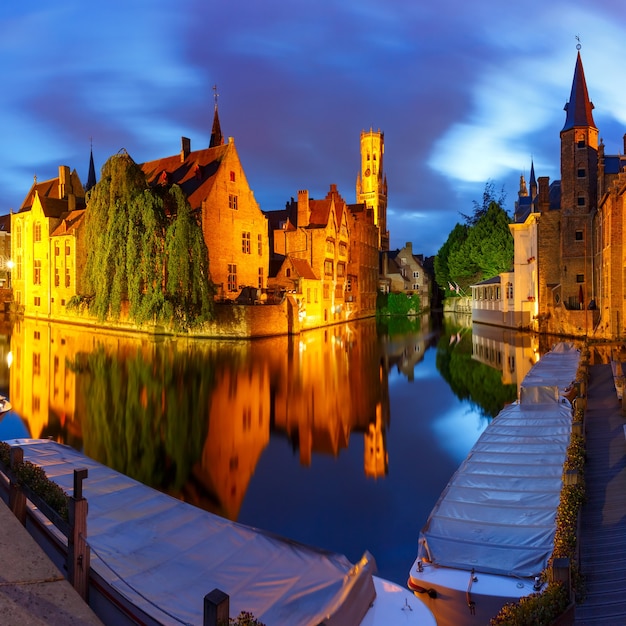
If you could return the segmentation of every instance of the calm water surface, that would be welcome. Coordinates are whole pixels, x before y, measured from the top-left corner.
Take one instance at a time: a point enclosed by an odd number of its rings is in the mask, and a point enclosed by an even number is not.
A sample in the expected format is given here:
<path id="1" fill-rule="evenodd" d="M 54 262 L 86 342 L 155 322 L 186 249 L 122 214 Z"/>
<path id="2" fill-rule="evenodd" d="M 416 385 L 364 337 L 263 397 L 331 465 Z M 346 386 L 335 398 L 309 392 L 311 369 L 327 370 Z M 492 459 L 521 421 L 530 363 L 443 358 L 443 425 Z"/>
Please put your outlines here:
<path id="1" fill-rule="evenodd" d="M 174 340 L 92 333 L 75 327 L 26 321 L 15 324 L 0 346 L 0 382 L 15 408 L 0 421 L 0 439 L 19 437 L 48 437 L 72 446 L 96 460 L 145 483 L 219 515 L 359 560 L 366 549 L 374 555 L 381 576 L 404 585 L 416 553 L 419 532 L 446 484 L 495 413 L 517 396 L 517 385 L 537 357 L 530 338 L 492 329 L 474 329 L 448 320 L 436 331 L 426 318 L 401 329 L 377 329 L 374 321 L 336 326 L 290 338 L 235 342 Z"/>

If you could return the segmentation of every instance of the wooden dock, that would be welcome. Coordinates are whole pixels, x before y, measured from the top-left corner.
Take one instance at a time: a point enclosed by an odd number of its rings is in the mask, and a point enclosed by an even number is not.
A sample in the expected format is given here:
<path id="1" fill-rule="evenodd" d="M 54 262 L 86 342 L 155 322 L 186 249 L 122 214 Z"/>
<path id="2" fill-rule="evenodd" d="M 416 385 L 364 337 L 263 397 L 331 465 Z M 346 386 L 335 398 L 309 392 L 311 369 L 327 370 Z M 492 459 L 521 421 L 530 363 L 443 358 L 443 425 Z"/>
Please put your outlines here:
<path id="1" fill-rule="evenodd" d="M 611 625 L 626 625 L 626 440 L 624 427 L 626 423 L 621 404 L 617 397 L 611 364 L 591 365 L 587 408 L 585 420 L 587 459 L 585 472 L 587 500 L 582 512 L 582 524 L 580 538 L 580 562 L 582 572 L 586 579 L 586 596 L 583 602 L 576 606 L 574 624 L 578 626 Z"/>

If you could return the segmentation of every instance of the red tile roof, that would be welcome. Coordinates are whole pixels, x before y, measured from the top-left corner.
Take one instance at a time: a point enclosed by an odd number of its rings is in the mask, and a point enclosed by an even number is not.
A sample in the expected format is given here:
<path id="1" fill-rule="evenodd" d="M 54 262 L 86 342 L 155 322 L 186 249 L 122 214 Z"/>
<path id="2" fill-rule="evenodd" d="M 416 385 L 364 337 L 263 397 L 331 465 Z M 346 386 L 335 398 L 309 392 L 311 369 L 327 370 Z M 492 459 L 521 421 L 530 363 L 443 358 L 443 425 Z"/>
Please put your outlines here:
<path id="1" fill-rule="evenodd" d="M 215 181 L 215 176 L 225 155 L 230 148 L 230 143 L 212 148 L 189 152 L 185 160 L 181 162 L 181 155 L 179 154 L 147 162 L 139 165 L 147 178 L 149 185 L 154 186 L 160 184 L 178 184 L 187 198 L 193 210 L 201 208 L 202 203 L 208 196 Z"/>

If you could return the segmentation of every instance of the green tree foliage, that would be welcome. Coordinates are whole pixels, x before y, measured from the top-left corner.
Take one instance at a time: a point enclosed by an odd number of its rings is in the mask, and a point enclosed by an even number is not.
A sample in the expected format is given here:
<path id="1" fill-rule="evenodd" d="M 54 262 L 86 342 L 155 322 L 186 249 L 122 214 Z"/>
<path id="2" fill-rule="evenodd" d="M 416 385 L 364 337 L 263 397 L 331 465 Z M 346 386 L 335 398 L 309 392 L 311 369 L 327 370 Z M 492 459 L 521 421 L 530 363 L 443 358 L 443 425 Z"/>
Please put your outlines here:
<path id="1" fill-rule="evenodd" d="M 201 231 L 182 192 L 176 185 L 166 191 L 150 189 L 141 169 L 125 151 L 109 158 L 103 167 L 101 179 L 90 193 L 85 222 L 87 257 L 83 278 L 90 309 L 101 321 L 120 318 L 123 303 L 127 302 L 129 319 L 140 325 L 149 322 L 170 322 L 175 329 L 188 329 L 213 318 L 212 289 L 208 270 L 208 255 Z"/>
<path id="2" fill-rule="evenodd" d="M 469 230 L 468 226 L 457 223 L 449 235 L 448 238 L 437 254 L 434 260 L 435 279 L 440 288 L 449 296 L 452 292 L 449 287 L 459 279 L 455 272 L 453 275 L 450 265 L 450 258 L 454 267 L 455 260 L 459 255 L 459 251 L 463 246 L 468 236 Z"/>
<path id="3" fill-rule="evenodd" d="M 402 317 L 417 315 L 421 312 L 421 300 L 419 294 L 390 293 L 386 294 L 378 291 L 377 298 L 377 308 L 376 312 L 378 317 L 383 316 L 404 316 Z"/>
<path id="4" fill-rule="evenodd" d="M 175 207 L 175 218 L 168 230 L 166 239 L 167 261 L 167 281 L 166 290 L 173 307 L 174 318 L 182 328 L 188 328 L 192 323 L 210 321 L 213 316 L 213 303 L 214 289 L 209 277 L 208 251 L 202 233 L 193 215 L 189 204 L 178 186 L 174 186 L 168 192 Z"/>
<path id="5" fill-rule="evenodd" d="M 82 355 L 75 365 L 77 384 L 84 390 L 86 425 L 91 435 L 84 443 L 85 453 L 102 463 L 155 488 L 172 493 L 180 493 L 190 480 L 195 462 L 199 462 L 208 431 L 208 409 L 214 385 L 214 367 L 201 345 L 179 346 L 179 341 L 132 346 L 126 345 L 117 354 L 100 347 L 87 355 Z"/>
<path id="6" fill-rule="evenodd" d="M 478 266 L 482 279 L 490 278 L 512 268 L 514 252 L 513 239 L 508 226 L 510 221 L 508 215 L 496 201 L 490 203 L 488 209 L 470 229 L 466 244 L 471 261 Z"/>
<path id="7" fill-rule="evenodd" d="M 465 221 L 465 223 L 471 226 L 475 225 L 481 217 L 487 213 L 490 205 L 494 202 L 503 207 L 506 200 L 506 194 L 503 187 L 500 192 L 500 194 L 496 199 L 495 192 L 495 185 L 492 181 L 488 181 L 485 185 L 482 198 L 482 202 L 473 201 L 474 210 L 472 215 L 461 214 Z"/>
<path id="8" fill-rule="evenodd" d="M 438 343 L 436 361 L 437 368 L 441 375 L 446 380 L 457 397 L 462 400 L 469 400 L 480 409 L 483 416 L 490 418 L 495 417 L 505 405 L 514 401 L 517 396 L 517 385 L 503 385 L 501 372 L 472 358 L 472 343 L 471 334 L 465 329 L 448 327 Z M 450 340 L 456 335 L 459 340 Z"/>
<path id="9" fill-rule="evenodd" d="M 464 215 L 466 224 L 457 223 L 435 258 L 435 281 L 447 294 L 451 295 L 450 285 L 454 286 L 459 285 L 460 289 L 465 292 L 471 284 L 496 276 L 501 272 L 509 270 L 513 263 L 513 239 L 508 226 L 510 220 L 502 205 L 504 194 L 495 199 L 492 182 L 486 184 L 482 204 L 476 203 L 473 216 Z"/>

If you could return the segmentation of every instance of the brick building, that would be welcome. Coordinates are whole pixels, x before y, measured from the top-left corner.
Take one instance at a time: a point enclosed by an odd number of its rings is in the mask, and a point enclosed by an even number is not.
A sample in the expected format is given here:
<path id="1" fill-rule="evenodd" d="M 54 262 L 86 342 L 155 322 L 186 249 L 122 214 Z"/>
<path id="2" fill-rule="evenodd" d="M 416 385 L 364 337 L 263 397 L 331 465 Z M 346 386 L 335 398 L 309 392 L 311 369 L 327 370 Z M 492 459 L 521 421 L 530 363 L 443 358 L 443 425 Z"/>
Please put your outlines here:
<path id="1" fill-rule="evenodd" d="M 375 306 L 377 267 L 377 230 L 373 222 L 372 212 L 362 205 L 347 205 L 339 193 L 335 184 L 331 185 L 326 197 L 320 200 L 310 198 L 308 190 L 299 190 L 297 200 L 291 199 L 284 210 L 266 212 L 271 228 L 271 241 L 275 271 L 270 283 L 272 287 L 285 290 L 295 297 L 300 313 L 302 328 L 311 327 L 374 314 Z"/>
<path id="2" fill-rule="evenodd" d="M 150 186 L 178 184 L 189 201 L 192 209 L 200 214 L 203 233 L 209 254 L 209 264 L 211 279 L 215 284 L 219 298 L 232 300 L 238 296 L 243 287 L 263 288 L 267 286 L 269 266 L 268 223 L 257 202 L 247 180 L 232 137 L 224 144 L 216 106 L 210 144 L 208 148 L 192 151 L 190 139 L 182 137 L 181 153 L 141 164 Z"/>
<path id="3" fill-rule="evenodd" d="M 64 165 L 59 167 L 59 177 L 41 182 L 35 181 L 20 208 L 11 218 L 13 268 L 12 273 L 12 284 L 15 303 L 22 306 L 26 315 L 52 315 L 65 310 L 65 305 L 73 295 L 80 291 L 81 270 L 86 252 L 81 244 L 79 227 L 85 210 L 85 193 L 77 173 Z"/>
<path id="4" fill-rule="evenodd" d="M 532 168 L 529 194 L 522 178 L 511 229 L 515 243 L 514 281 L 516 325 L 547 333 L 612 339 L 623 338 L 626 334 L 626 323 L 624 231 L 624 193 L 626 189 L 626 156 L 606 154 L 593 117 L 593 105 L 589 97 L 581 56 L 578 51 L 569 100 L 565 106 L 566 118 L 560 134 L 560 179 L 551 183 L 547 177 L 539 177 L 537 186 Z M 626 152 L 626 135 L 623 140 Z"/>

